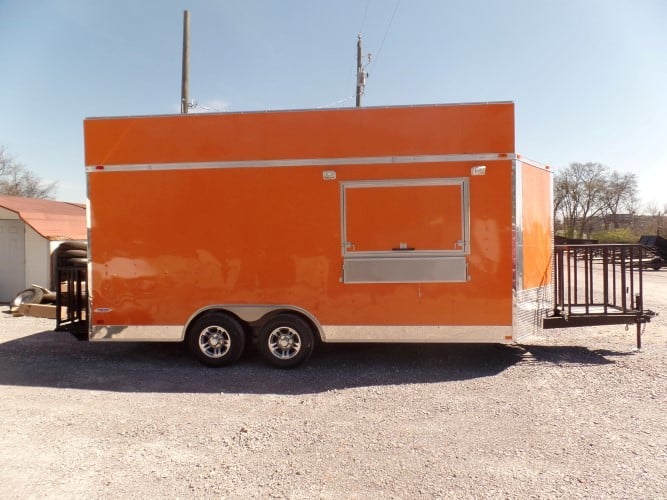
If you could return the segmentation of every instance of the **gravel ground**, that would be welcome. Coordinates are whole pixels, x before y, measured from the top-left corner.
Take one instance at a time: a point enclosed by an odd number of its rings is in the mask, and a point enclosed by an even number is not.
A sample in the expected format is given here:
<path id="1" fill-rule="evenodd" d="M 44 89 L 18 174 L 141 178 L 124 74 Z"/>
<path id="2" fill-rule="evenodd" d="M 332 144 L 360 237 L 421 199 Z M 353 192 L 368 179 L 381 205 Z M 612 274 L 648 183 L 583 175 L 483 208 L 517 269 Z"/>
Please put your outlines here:
<path id="1" fill-rule="evenodd" d="M 289 372 L 268 368 L 255 352 L 246 354 L 236 366 L 223 369 L 204 369 L 177 344 L 102 344 L 79 342 L 67 334 L 52 332 L 53 321 L 9 316 L 6 306 L 0 316 L 0 498 L 248 498 L 667 498 L 667 320 L 658 316 L 645 330 L 642 351 L 634 351 L 634 327 L 627 331 L 621 326 L 546 331 L 519 345 L 322 345 L 305 366 Z M 667 312 L 667 270 L 645 274 L 646 307 Z"/>

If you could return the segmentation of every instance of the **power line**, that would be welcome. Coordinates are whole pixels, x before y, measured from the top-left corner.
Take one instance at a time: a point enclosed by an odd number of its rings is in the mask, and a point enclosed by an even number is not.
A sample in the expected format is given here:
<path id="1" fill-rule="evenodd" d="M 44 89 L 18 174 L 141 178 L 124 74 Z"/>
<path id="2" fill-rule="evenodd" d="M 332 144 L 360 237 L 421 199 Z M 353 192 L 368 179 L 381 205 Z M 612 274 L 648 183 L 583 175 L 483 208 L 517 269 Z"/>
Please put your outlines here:
<path id="1" fill-rule="evenodd" d="M 356 102 L 356 106 L 360 108 L 360 98 L 365 87 L 366 77 L 370 74 L 365 72 L 365 67 L 361 61 L 361 33 L 365 24 L 365 22 L 370 4 L 370 0 L 367 0 L 359 31 L 357 49 L 357 75 Z M 401 0 L 396 0 L 396 2 L 377 53 L 371 64 L 371 54 L 368 54 L 368 64 L 372 70 L 373 69 L 378 58 L 382 51 L 385 42 L 387 38 L 397 11 Z M 348 83 L 350 78 L 348 75 Z M 347 98 L 342 99 L 347 101 Z M 321 107 L 327 107 L 327 105 Z"/>
<path id="2" fill-rule="evenodd" d="M 370 4 L 370 0 L 367 0 L 366 6 L 364 12 L 362 19 L 361 25 L 359 29 L 358 34 L 362 34 L 362 31 L 365 24 L 365 21 L 368 10 Z"/>
<path id="3" fill-rule="evenodd" d="M 377 53 L 370 67 L 369 72 L 370 74 L 370 69 L 374 68 L 374 67 L 378 60 L 386 39 L 397 11 L 398 7 L 400 3 L 400 0 L 396 0 L 396 3 L 386 30 Z"/>

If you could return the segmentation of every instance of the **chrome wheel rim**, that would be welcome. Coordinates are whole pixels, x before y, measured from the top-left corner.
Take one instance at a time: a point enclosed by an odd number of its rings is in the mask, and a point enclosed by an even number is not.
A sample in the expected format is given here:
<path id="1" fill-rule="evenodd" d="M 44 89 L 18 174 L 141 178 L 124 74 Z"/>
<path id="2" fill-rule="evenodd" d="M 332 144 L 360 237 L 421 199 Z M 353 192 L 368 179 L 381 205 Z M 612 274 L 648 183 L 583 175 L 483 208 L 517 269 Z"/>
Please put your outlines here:
<path id="1" fill-rule="evenodd" d="M 300 351 L 302 345 L 300 336 L 298 332 L 292 328 L 286 326 L 282 326 L 273 330 L 268 337 L 268 345 L 270 353 L 275 357 L 282 360 L 286 360 L 294 358 Z"/>
<path id="2" fill-rule="evenodd" d="M 206 326 L 199 335 L 199 348 L 205 355 L 211 358 L 220 358 L 224 356 L 228 353 L 231 346 L 231 338 L 229 333 L 222 327 L 216 325 Z"/>

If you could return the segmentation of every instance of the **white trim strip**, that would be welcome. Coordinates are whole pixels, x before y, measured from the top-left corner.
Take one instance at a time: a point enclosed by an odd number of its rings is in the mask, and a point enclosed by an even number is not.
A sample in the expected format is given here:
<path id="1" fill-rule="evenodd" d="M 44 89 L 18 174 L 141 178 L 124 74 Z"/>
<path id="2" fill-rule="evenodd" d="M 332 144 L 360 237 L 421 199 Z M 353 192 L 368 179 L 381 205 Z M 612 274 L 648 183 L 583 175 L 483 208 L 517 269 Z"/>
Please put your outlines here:
<path id="1" fill-rule="evenodd" d="M 166 325 L 152 326 L 134 325 L 132 326 L 93 326 L 91 329 L 90 341 L 121 341 L 162 342 L 177 342 L 183 340 L 183 326 Z"/>
<path id="2" fill-rule="evenodd" d="M 489 325 L 485 326 L 457 325 L 401 326 L 341 326 L 323 325 L 323 341 L 329 343 L 361 342 L 366 343 L 507 343 L 513 341 L 513 330 L 512 326 Z"/>
<path id="3" fill-rule="evenodd" d="M 272 160 L 252 160 L 207 162 L 173 163 L 139 164 L 87 166 L 86 173 L 97 173 L 127 171 L 162 171 L 169 170 L 202 169 L 251 168 L 335 166 L 357 165 L 401 164 L 422 163 L 457 162 L 472 161 L 479 162 L 499 160 L 512 160 L 517 159 L 517 155 L 513 153 L 501 154 L 488 154 L 430 155 L 400 156 L 356 157 L 333 158 L 290 159 Z"/>
<path id="4" fill-rule="evenodd" d="M 323 325 L 322 330 L 322 341 L 329 343 L 361 342 L 374 343 L 505 343 L 513 341 L 513 327 L 498 325 L 481 326 L 461 325 L 396 326 L 368 325 L 361 326 L 355 325 Z M 129 326 L 106 326 L 98 325 L 91 328 L 90 341 L 113 342 L 141 341 L 146 342 L 177 342 L 184 340 L 184 329 L 183 325 Z"/>
<path id="5" fill-rule="evenodd" d="M 180 117 L 188 119 L 200 119 L 209 117 L 213 115 L 238 116 L 239 115 L 260 115 L 294 113 L 295 114 L 313 112 L 345 112 L 354 113 L 365 112 L 368 110 L 433 108 L 438 109 L 442 108 L 473 107 L 485 107 L 495 105 L 515 105 L 514 101 L 509 100 L 507 101 L 486 101 L 426 104 L 397 105 L 385 106 L 363 106 L 363 109 L 352 107 L 340 107 L 324 108 L 320 107 L 295 109 L 256 110 L 246 111 L 225 111 L 205 113 L 192 113 L 185 115 L 173 114 L 141 115 L 111 116 L 102 116 L 86 117 L 85 121 L 110 120 L 121 120 L 141 118 L 173 118 Z"/>
<path id="6" fill-rule="evenodd" d="M 547 165 L 534 160 L 529 159 L 516 154 L 510 159 L 514 159 L 526 164 L 543 170 L 550 171 L 551 171 L 551 167 Z"/>

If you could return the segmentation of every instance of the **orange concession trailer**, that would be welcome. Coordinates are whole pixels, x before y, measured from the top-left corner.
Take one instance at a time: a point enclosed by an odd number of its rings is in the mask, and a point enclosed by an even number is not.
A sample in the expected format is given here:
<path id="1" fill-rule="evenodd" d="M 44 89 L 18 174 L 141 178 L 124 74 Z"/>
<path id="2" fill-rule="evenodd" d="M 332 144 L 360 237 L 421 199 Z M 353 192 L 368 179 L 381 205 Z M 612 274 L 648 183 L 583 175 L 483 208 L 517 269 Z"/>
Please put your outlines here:
<path id="1" fill-rule="evenodd" d="M 539 327 L 543 311 L 549 307 L 552 245 L 551 172 L 546 168 L 515 153 L 514 103 L 492 103 L 104 118 L 85 119 L 85 155 L 89 201 L 89 341 L 185 341 L 202 362 L 220 366 L 237 360 L 248 341 L 257 341 L 260 352 L 277 367 L 292 367 L 308 358 L 318 338 L 325 342 L 513 342 Z"/>

